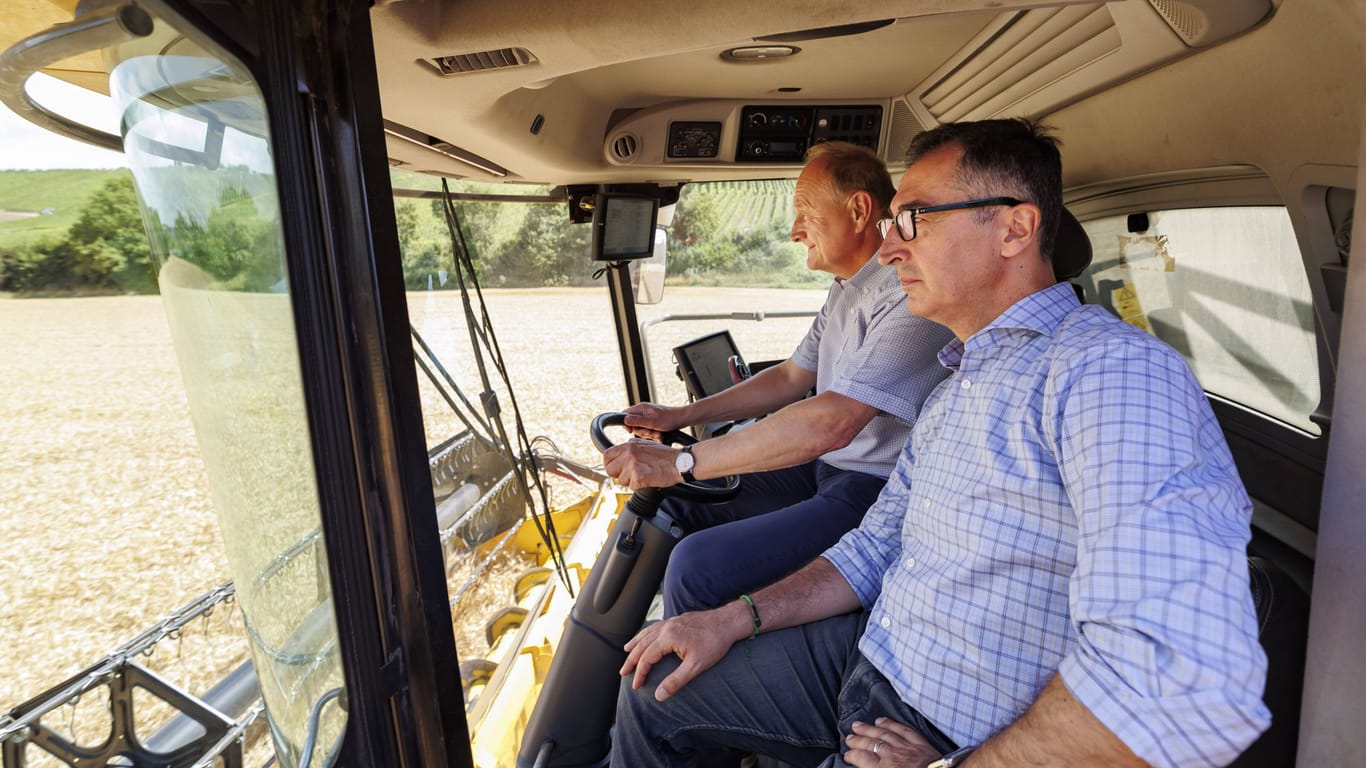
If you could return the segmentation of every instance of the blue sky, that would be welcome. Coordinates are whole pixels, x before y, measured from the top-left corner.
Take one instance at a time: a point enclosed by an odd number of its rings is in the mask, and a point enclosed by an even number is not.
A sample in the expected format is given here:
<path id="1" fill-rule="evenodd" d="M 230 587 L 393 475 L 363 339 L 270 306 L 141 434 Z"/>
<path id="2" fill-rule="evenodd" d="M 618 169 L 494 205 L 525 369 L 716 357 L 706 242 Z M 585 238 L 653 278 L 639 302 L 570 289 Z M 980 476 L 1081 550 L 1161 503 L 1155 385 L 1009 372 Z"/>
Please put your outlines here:
<path id="1" fill-rule="evenodd" d="M 121 167 L 125 165 L 122 154 L 84 144 L 37 127 L 0 105 L 0 170 L 22 169 L 99 168 Z M 51 110 L 111 133 L 117 133 L 117 120 L 107 98 L 38 74 L 29 80 L 30 97 Z"/>

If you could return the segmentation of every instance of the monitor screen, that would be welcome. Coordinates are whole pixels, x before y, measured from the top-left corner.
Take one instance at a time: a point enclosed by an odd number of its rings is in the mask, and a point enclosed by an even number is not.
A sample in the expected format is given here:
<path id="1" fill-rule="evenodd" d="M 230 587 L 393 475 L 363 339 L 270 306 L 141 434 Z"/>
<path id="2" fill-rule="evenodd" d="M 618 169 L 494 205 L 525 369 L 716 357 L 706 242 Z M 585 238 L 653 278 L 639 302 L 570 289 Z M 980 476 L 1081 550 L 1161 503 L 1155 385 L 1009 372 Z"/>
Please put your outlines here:
<path id="1" fill-rule="evenodd" d="M 674 348 L 673 352 L 681 375 L 691 396 L 696 399 L 714 394 L 735 384 L 729 366 L 730 357 L 739 353 L 729 331 L 721 331 L 694 340 Z"/>
<path id="2" fill-rule="evenodd" d="M 600 261 L 616 261 L 648 258 L 652 255 L 659 201 L 654 198 L 603 193 L 597 195 L 593 221 L 593 259 Z"/>

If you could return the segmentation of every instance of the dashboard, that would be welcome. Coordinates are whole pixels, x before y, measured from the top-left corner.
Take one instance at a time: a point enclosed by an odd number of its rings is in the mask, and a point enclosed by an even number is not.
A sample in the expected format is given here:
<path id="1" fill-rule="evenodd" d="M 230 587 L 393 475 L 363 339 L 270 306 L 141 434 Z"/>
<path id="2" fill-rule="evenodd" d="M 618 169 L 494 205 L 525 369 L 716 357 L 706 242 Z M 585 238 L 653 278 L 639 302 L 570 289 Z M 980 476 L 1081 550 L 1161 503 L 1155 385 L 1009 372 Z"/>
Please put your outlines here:
<path id="1" fill-rule="evenodd" d="M 734 164 L 800 164 L 810 146 L 829 141 L 842 141 L 866 147 L 880 154 L 886 140 L 886 103 L 857 102 L 813 104 L 762 104 L 731 102 L 699 102 L 639 110 L 609 129 L 603 149 L 609 161 L 616 165 Z"/>
<path id="2" fill-rule="evenodd" d="M 761 106 L 747 105 L 740 109 L 739 128 L 730 140 L 731 156 L 738 162 L 800 162 L 809 146 L 828 141 L 844 141 L 877 150 L 882 124 L 882 107 L 877 105 L 833 106 Z M 666 160 L 717 159 L 723 143 L 723 122 L 678 120 L 668 123 Z"/>

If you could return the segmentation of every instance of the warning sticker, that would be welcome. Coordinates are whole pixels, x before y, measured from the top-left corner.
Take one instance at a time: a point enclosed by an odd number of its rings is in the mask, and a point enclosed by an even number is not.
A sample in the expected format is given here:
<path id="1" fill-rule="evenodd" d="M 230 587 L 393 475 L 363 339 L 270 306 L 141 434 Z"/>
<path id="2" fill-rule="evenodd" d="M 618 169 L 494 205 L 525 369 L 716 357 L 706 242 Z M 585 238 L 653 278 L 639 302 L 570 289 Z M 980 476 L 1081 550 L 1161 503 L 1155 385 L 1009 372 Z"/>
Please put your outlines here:
<path id="1" fill-rule="evenodd" d="M 1123 321 L 1150 333 L 1152 331 L 1139 299 L 1138 292 L 1131 283 L 1126 282 L 1121 287 L 1113 289 L 1111 293 L 1112 305 Z"/>

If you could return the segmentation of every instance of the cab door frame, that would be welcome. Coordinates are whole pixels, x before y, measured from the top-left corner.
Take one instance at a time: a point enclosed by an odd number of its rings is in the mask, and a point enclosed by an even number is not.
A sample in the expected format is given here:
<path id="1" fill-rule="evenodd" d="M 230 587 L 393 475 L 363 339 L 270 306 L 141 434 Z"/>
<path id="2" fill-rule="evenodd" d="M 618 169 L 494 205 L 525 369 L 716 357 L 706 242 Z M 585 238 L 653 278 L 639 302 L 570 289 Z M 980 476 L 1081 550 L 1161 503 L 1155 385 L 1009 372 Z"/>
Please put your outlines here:
<path id="1" fill-rule="evenodd" d="M 1366 746 L 1366 735 L 1361 727 L 1366 687 L 1366 665 L 1360 651 L 1361 638 L 1366 635 L 1366 603 L 1360 594 L 1366 579 L 1366 515 L 1361 507 L 1366 488 L 1366 389 L 1366 259 L 1358 253 L 1355 264 L 1349 263 L 1339 346 L 1336 387 L 1317 539 L 1302 714 L 1297 764 L 1304 766 L 1356 764 Z M 1353 242 L 1366 242 L 1366 123 L 1366 103 L 1349 106 L 1361 115 L 1362 132 L 1358 154 Z M 1355 62 L 1344 62 L 1344 70 L 1366 76 L 1366 56 Z M 1366 14 L 1360 15 L 1359 32 L 1366 36 Z"/>
<path id="2" fill-rule="evenodd" d="M 163 0 L 146 4 L 236 56 L 255 77 L 267 105 L 307 411 L 346 692 L 347 723 L 337 766 L 472 766 L 468 736 L 412 353 L 369 16 L 369 4 L 332 0 L 272 0 L 227 4 L 213 0 Z"/>

